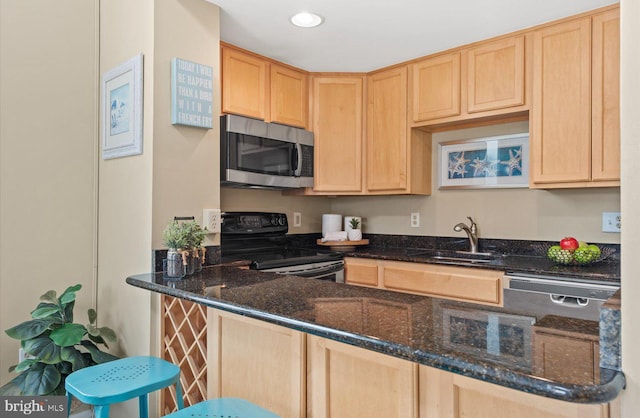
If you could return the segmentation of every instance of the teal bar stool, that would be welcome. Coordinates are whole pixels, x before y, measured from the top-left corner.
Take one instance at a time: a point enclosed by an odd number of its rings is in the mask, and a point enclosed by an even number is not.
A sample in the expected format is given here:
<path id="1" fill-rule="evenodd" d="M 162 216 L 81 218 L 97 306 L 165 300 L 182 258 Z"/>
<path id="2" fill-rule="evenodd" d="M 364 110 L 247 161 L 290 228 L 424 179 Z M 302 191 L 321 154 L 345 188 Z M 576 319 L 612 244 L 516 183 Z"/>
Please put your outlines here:
<path id="1" fill-rule="evenodd" d="M 109 405 L 139 397 L 139 418 L 148 418 L 148 394 L 155 391 L 175 384 L 178 409 L 181 410 L 184 406 L 180 381 L 180 367 L 159 358 L 146 356 L 138 356 L 120 359 L 81 369 L 72 373 L 66 378 L 65 387 L 67 392 L 68 410 L 70 410 L 72 395 L 85 404 L 94 405 L 95 418 L 109 418 Z"/>
<path id="2" fill-rule="evenodd" d="M 220 418 L 224 417 L 243 418 L 280 418 L 279 416 L 250 402 L 243 399 L 233 398 L 219 398 L 205 401 L 204 401 L 173 413 L 165 416 L 165 418 L 182 418 L 203 417 Z"/>

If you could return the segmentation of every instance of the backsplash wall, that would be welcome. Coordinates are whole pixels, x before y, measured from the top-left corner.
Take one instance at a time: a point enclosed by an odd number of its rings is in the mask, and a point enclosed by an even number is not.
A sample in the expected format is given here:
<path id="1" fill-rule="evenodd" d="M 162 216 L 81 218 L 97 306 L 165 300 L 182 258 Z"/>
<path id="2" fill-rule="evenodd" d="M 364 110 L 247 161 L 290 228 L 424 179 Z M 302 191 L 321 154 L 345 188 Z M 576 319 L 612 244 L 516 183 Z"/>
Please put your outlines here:
<path id="1" fill-rule="evenodd" d="M 432 167 L 432 177 L 433 187 L 431 196 L 394 196 L 340 197 L 333 199 L 331 208 L 334 213 L 363 216 L 364 232 L 383 234 L 427 235 L 438 236 L 466 236 L 453 231 L 453 226 L 459 222 L 468 223 L 467 216 L 471 216 L 478 224 L 480 237 L 497 239 L 558 240 L 567 234 L 588 242 L 620 243 L 620 233 L 601 233 L 602 212 L 620 212 L 620 188 L 608 188 L 539 190 L 533 189 L 494 189 L 438 190 L 438 164 L 436 159 L 439 142 L 527 132 L 528 122 L 511 123 L 444 132 L 433 134 L 433 147 L 434 163 Z M 420 228 L 410 227 L 410 212 L 420 212 Z"/>
<path id="2" fill-rule="evenodd" d="M 364 196 L 342 197 L 312 197 L 282 196 L 280 192 L 274 191 L 221 188 L 220 201 L 223 210 L 260 210 L 284 212 L 289 216 L 291 234 L 321 232 L 321 218 L 323 213 L 363 216 L 363 230 L 368 233 L 387 234 L 464 237 L 464 233 L 453 232 L 453 226 L 460 221 L 468 223 L 467 216 L 471 216 L 478 224 L 480 238 L 537 240 L 556 241 L 569 234 L 587 242 L 620 244 L 620 233 L 601 233 L 601 220 L 602 212 L 620 211 L 620 188 L 563 189 L 559 190 L 508 189 L 438 190 L 437 151 L 438 142 L 528 132 L 528 122 L 517 122 L 437 133 L 433 135 L 433 155 L 432 176 L 433 188 L 431 196 Z M 420 228 L 410 227 L 410 212 L 420 212 Z M 302 226 L 298 228 L 292 226 L 294 212 L 302 212 Z"/>

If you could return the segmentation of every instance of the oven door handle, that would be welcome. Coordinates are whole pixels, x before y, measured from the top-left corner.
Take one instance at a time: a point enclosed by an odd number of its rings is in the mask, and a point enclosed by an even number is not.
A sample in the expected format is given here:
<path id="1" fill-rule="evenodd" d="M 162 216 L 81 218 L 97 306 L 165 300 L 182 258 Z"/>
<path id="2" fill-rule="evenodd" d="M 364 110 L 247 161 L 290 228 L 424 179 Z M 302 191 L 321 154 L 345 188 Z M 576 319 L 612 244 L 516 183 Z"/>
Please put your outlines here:
<path id="1" fill-rule="evenodd" d="M 344 269 L 344 263 L 341 261 L 332 264 L 328 266 L 319 268 L 312 268 L 301 266 L 296 266 L 282 267 L 270 269 L 262 270 L 260 271 L 270 272 L 274 272 L 280 274 L 292 275 L 297 276 L 308 278 L 316 278 L 339 272 Z"/>

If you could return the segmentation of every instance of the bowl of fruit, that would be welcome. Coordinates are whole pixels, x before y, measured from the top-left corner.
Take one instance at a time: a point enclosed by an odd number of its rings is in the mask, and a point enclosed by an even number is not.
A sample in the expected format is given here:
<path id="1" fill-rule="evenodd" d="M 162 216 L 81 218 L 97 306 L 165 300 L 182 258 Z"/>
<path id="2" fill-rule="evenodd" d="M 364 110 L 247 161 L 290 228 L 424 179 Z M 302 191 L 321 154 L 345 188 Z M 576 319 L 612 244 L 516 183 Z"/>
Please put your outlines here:
<path id="1" fill-rule="evenodd" d="M 558 264 L 565 265 L 581 265 L 581 266 L 593 264 L 603 260 L 610 255 L 614 251 L 610 248 L 606 247 L 601 248 L 594 244 L 589 244 L 583 241 L 579 241 L 573 237 L 564 237 L 557 245 L 545 246 L 538 250 L 545 254 L 552 261 Z"/>

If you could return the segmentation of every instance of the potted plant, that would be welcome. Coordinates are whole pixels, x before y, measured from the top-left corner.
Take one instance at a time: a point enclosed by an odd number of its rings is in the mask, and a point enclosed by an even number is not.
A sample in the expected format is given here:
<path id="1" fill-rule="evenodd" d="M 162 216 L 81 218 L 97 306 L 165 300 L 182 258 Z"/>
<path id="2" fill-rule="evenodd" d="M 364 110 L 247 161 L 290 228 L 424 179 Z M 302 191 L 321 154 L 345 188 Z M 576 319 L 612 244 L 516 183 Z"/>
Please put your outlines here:
<path id="1" fill-rule="evenodd" d="M 203 265 L 205 260 L 205 247 L 202 245 L 205 239 L 206 229 L 202 228 L 195 220 L 190 220 L 182 224 L 185 229 L 186 240 L 187 242 L 186 247 L 190 254 L 190 260 L 193 264 L 193 269 L 188 268 L 188 271 L 194 272 L 201 271 Z"/>
<path id="2" fill-rule="evenodd" d="M 168 247 L 168 251 L 166 261 L 165 273 L 167 277 L 182 278 L 185 274 L 187 262 L 185 251 L 187 244 L 187 235 L 185 234 L 185 230 L 182 224 L 175 220 L 171 220 L 167 225 L 163 232 L 163 238 L 164 244 Z"/>
<path id="3" fill-rule="evenodd" d="M 354 217 L 350 219 L 350 225 L 351 229 L 348 232 L 348 240 L 351 241 L 360 241 L 362 238 L 362 232 L 360 228 L 360 222 L 358 218 Z"/>
<path id="4" fill-rule="evenodd" d="M 107 327 L 96 327 L 97 313 L 92 309 L 88 309 L 89 325 L 73 323 L 74 317 L 73 311 L 77 292 L 82 286 L 78 284 L 67 288 L 58 298 L 54 290 L 50 290 L 40 297 L 40 302 L 31 313 L 31 319 L 4 331 L 11 337 L 21 341 L 21 345 L 27 355 L 25 359 L 8 370 L 21 373 L 0 389 L 0 396 L 12 396 L 27 395 L 31 396 L 52 395 L 65 395 L 64 383 L 67 376 L 76 370 L 117 359 L 117 357 L 101 351 L 97 345 L 103 345 L 108 348 L 107 341 L 116 341 L 116 336 L 113 330 Z"/>

